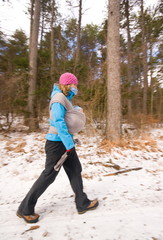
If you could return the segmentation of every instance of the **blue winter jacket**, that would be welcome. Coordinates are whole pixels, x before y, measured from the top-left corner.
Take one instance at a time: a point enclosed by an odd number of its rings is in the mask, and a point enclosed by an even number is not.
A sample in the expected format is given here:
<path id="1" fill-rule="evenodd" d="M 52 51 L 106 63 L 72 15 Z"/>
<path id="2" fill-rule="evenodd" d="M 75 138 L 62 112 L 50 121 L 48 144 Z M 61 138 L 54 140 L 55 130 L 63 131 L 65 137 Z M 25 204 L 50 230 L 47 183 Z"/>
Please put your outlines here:
<path id="1" fill-rule="evenodd" d="M 54 102 L 56 103 L 52 103 L 51 107 L 52 113 L 52 119 L 49 119 L 50 125 L 55 127 L 57 130 L 58 134 L 47 133 L 46 135 L 46 139 L 52 141 L 62 141 L 66 149 L 67 150 L 68 150 L 74 147 L 73 135 L 71 135 L 68 131 L 68 129 L 65 121 L 64 118 L 66 111 L 65 107 L 60 103 Z M 51 99 L 56 93 L 61 92 L 63 92 L 59 89 L 58 85 L 54 85 L 54 87 L 51 94 Z M 71 91 L 69 91 L 68 96 L 66 96 L 69 101 L 71 100 L 74 95 L 75 94 Z"/>

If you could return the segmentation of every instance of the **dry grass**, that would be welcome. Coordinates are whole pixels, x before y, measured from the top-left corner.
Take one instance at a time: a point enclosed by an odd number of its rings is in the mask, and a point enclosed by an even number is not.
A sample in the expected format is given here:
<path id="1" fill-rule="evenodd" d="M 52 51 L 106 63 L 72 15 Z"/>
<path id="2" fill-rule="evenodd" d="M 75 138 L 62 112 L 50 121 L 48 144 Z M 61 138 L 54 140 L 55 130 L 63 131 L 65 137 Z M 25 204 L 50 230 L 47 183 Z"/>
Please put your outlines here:
<path id="1" fill-rule="evenodd" d="M 15 146 L 13 146 L 13 142 L 12 141 L 8 141 L 6 144 L 5 150 L 6 149 L 8 151 L 12 151 L 17 153 L 21 152 L 25 152 L 24 149 L 25 145 L 26 147 L 26 142 L 22 142 L 18 144 Z"/>
<path id="2" fill-rule="evenodd" d="M 107 139 L 103 139 L 101 142 L 99 147 L 104 150 L 108 152 L 111 152 L 112 149 L 117 146 L 117 144 L 112 142 L 111 141 Z"/>
<path id="3" fill-rule="evenodd" d="M 148 135 L 146 134 L 144 134 L 140 136 L 136 138 L 136 137 L 131 139 L 127 138 L 123 138 L 118 142 L 112 142 L 109 140 L 105 139 L 101 142 L 99 147 L 103 150 L 107 151 L 108 152 L 112 152 L 110 151 L 114 148 L 117 148 L 130 149 L 134 151 L 141 150 L 143 150 L 151 152 L 155 152 L 159 150 L 157 146 L 157 142 Z"/>
<path id="4" fill-rule="evenodd" d="M 130 117 L 130 122 L 136 126 L 136 128 L 140 129 L 143 128 L 143 127 L 148 125 L 149 126 L 158 125 L 156 124 L 160 123 L 160 119 L 158 119 L 151 115 L 137 114 L 135 114 Z"/>

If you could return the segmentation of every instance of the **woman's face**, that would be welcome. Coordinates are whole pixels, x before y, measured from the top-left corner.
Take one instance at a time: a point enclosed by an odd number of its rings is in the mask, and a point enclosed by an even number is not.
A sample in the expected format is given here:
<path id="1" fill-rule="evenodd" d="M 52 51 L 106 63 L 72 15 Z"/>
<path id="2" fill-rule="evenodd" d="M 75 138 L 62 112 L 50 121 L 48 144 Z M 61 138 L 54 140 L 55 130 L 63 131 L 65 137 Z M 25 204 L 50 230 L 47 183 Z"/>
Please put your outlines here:
<path id="1" fill-rule="evenodd" d="M 70 87 L 73 87 L 77 89 L 77 85 L 75 84 L 71 84 Z"/>

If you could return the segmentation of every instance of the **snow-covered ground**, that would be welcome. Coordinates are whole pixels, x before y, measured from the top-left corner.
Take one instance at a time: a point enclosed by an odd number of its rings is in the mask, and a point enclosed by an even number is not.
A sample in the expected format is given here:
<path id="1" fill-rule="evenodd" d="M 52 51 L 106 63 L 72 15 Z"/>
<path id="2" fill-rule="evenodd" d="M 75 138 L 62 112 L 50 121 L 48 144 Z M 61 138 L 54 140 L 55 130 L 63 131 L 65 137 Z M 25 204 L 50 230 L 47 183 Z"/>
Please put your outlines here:
<path id="1" fill-rule="evenodd" d="M 82 215 L 77 214 L 74 202 L 74 196 L 63 168 L 56 180 L 45 192 L 40 198 L 36 206 L 36 212 L 41 215 L 39 223 L 33 224 L 28 224 L 16 216 L 16 211 L 21 201 L 33 183 L 40 174 L 44 167 L 45 156 L 44 149 L 46 128 L 38 133 L 28 133 L 24 131 L 20 131 L 20 126 L 18 126 L 19 131 L 8 133 L 1 133 L 0 138 L 0 152 L 1 156 L 0 163 L 0 239 L 5 240 L 41 240 L 45 239 L 50 240 L 153 240 L 163 240 L 163 129 L 151 129 L 148 134 L 144 132 L 143 137 L 130 141 L 123 147 L 115 147 L 110 150 L 105 143 L 101 148 L 101 137 L 96 133 L 93 134 L 88 128 L 85 132 L 77 136 L 81 140 L 82 145 L 76 147 L 83 167 L 82 176 L 83 174 L 84 189 L 90 199 L 98 198 L 100 203 L 98 209 L 86 213 Z M 131 168 L 141 168 L 141 169 L 110 176 L 107 175 L 122 170 Z M 30 231 L 31 226 L 36 226 L 36 229 Z M 120 168 L 118 171 L 117 164 Z"/>

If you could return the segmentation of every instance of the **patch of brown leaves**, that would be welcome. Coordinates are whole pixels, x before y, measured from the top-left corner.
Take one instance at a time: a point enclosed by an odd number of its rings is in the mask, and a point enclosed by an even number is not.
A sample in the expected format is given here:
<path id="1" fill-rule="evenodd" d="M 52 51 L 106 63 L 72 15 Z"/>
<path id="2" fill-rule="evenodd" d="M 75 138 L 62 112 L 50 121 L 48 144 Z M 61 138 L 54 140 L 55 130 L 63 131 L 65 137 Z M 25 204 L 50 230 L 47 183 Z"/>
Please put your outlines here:
<path id="1" fill-rule="evenodd" d="M 120 148 L 126 149 L 130 149 L 134 151 L 140 150 L 144 150 L 150 152 L 155 152 L 159 150 L 157 146 L 157 144 L 156 140 L 152 139 L 149 135 L 144 134 L 143 136 L 139 136 L 138 138 L 133 138 L 131 139 L 127 138 L 123 138 L 118 142 L 111 142 L 110 140 L 106 139 L 102 140 L 99 147 L 104 150 L 108 152 L 111 152 L 112 149 L 117 147 Z"/>
<path id="2" fill-rule="evenodd" d="M 86 179 L 92 179 L 93 177 L 94 176 L 90 176 L 86 174 L 82 174 L 82 177 Z"/>
<path id="3" fill-rule="evenodd" d="M 5 150 L 6 149 L 8 151 L 12 151 L 18 153 L 20 152 L 24 152 L 24 148 L 26 144 L 26 142 L 23 142 L 19 143 L 15 146 L 13 146 L 13 142 L 12 141 L 8 141 L 6 144 Z"/>

